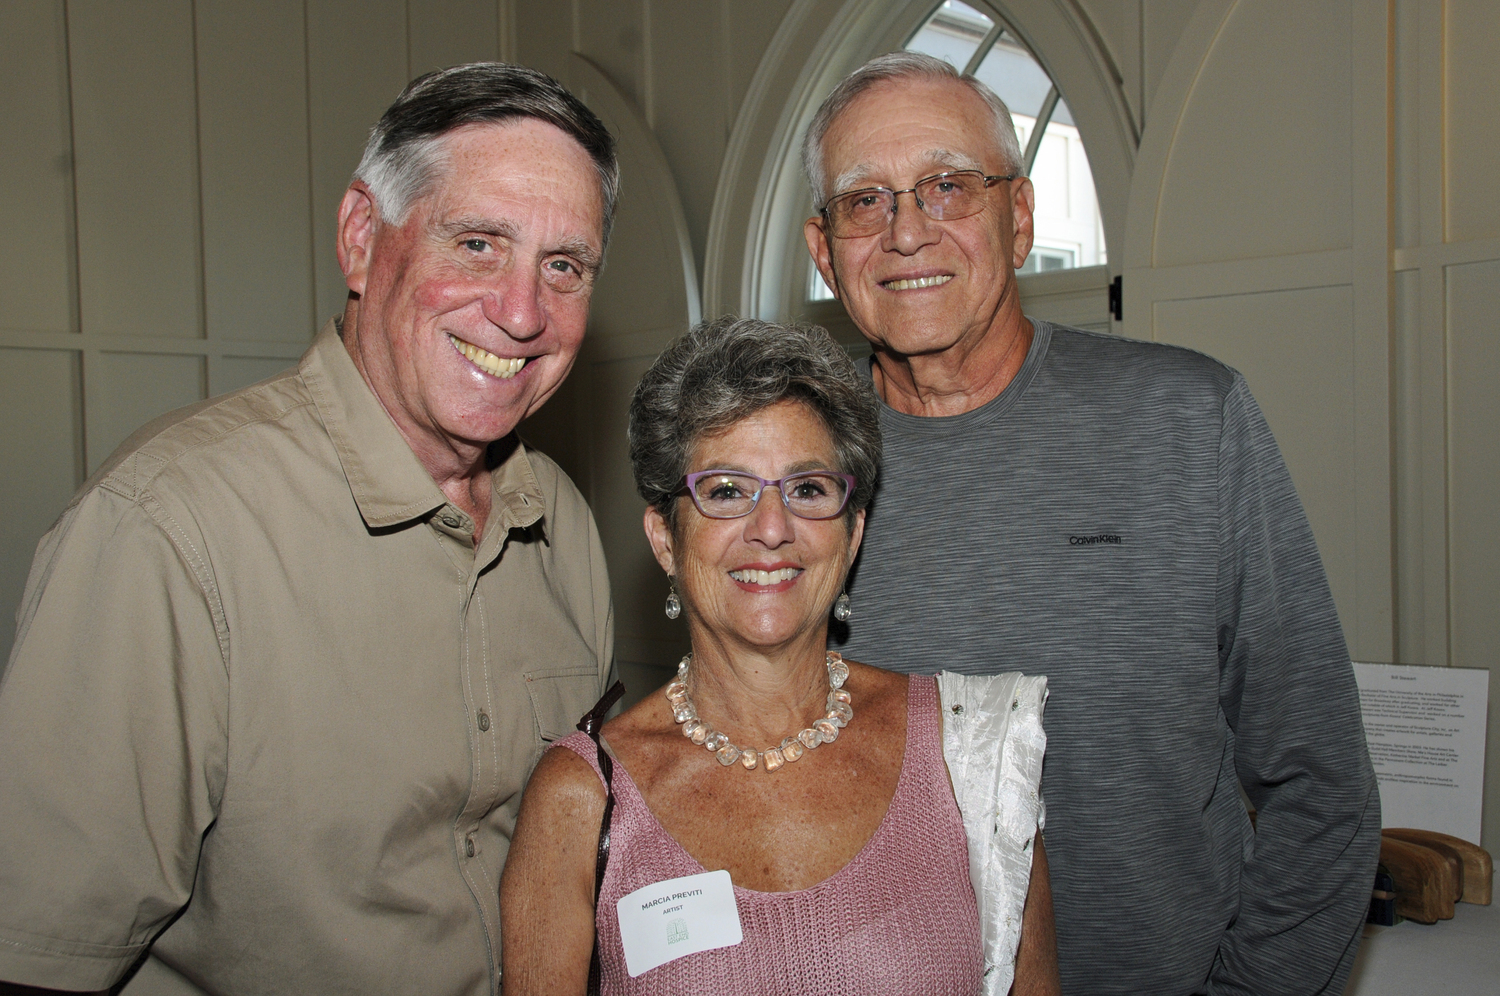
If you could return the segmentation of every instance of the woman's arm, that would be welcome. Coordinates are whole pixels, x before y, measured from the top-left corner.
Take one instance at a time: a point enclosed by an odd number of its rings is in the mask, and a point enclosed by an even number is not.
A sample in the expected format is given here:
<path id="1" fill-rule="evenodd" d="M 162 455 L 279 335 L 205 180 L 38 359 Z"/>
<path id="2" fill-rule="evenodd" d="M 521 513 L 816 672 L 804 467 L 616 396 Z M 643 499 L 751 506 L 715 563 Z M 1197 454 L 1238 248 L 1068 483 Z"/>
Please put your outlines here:
<path id="1" fill-rule="evenodd" d="M 1021 933 L 1017 953 L 1015 976 L 1011 991 L 1012 996 L 1058 996 L 1061 992 L 1058 970 L 1055 928 L 1048 865 L 1042 835 L 1039 831 L 1035 837 L 1031 873 L 1027 896 L 1024 906 Z"/>
<path id="2" fill-rule="evenodd" d="M 507 996 L 584 994 L 595 933 L 594 880 L 598 836 L 605 800 L 604 788 L 589 764 L 569 749 L 549 750 L 538 764 L 527 786 L 500 886 L 503 986 Z"/>

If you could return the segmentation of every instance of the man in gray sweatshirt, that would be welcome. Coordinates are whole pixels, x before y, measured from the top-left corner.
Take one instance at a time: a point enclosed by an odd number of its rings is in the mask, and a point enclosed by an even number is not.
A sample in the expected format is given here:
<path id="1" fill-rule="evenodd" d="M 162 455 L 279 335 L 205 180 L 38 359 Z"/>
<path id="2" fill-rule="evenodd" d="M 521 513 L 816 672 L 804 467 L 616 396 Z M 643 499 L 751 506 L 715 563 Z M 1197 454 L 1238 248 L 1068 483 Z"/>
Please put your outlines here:
<path id="1" fill-rule="evenodd" d="M 1049 677 L 1044 789 L 1062 983 L 1068 993 L 1340 993 L 1352 965 L 1378 854 L 1379 804 L 1346 646 L 1311 530 L 1266 422 L 1239 373 L 1190 350 L 1081 332 L 1022 316 L 1014 274 L 1031 249 L 1033 196 L 1007 109 L 984 85 L 927 56 L 897 52 L 855 71 L 824 103 L 805 137 L 804 162 L 821 213 L 806 223 L 807 243 L 822 275 L 874 348 L 869 373 L 884 404 L 885 467 L 850 590 L 855 616 L 833 642 L 852 659 L 909 672 L 1020 670 Z M 1240 788 L 1259 812 L 1253 827 Z"/>

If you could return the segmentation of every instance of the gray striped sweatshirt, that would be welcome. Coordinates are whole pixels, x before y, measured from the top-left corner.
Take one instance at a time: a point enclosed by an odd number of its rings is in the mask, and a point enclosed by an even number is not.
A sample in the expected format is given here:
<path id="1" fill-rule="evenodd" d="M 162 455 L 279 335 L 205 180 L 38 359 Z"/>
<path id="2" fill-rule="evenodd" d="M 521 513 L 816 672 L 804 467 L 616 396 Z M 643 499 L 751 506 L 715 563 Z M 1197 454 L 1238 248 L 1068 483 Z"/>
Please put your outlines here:
<path id="1" fill-rule="evenodd" d="M 912 673 L 1022 671 L 1049 679 L 1043 786 L 1062 978 L 1069 994 L 1340 993 L 1352 963 L 1378 854 L 1379 804 L 1346 645 L 1309 524 L 1264 418 L 1238 372 L 1187 349 L 1083 332 L 1035 320 L 1036 335 L 1022 370 L 996 400 L 960 416 L 922 419 L 882 408 L 885 465 L 850 590 L 855 614 L 846 630 L 836 624 L 831 644 L 854 660 Z M 1240 785 L 1258 809 L 1256 831 L 1247 817 Z"/>

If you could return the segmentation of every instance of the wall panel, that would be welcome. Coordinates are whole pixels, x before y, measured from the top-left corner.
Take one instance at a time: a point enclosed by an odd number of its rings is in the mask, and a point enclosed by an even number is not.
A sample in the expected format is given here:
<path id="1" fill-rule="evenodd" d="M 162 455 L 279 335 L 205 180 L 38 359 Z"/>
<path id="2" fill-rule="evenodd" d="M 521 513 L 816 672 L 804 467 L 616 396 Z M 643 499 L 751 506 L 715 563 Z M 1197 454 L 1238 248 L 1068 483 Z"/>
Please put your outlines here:
<path id="1" fill-rule="evenodd" d="M 218 360 L 213 375 L 210 379 L 208 394 L 212 396 L 229 392 L 261 381 L 297 364 L 294 358 L 276 358 L 225 356 Z"/>
<path id="2" fill-rule="evenodd" d="M 204 358 L 194 355 L 101 351 L 89 356 L 84 368 L 86 395 L 86 443 L 87 473 L 92 474 L 116 448 L 138 428 L 158 415 L 201 400 L 205 395 Z"/>
<path id="3" fill-rule="evenodd" d="M 652 0 L 651 52 L 663 54 L 649 67 L 654 103 L 653 129 L 670 164 L 682 200 L 698 270 L 702 272 L 708 227 L 718 181 L 717 164 L 722 160 L 731 124 L 722 54 L 724 12 L 721 5 L 688 0 Z"/>
<path id="4" fill-rule="evenodd" d="M 1179 123 L 1164 180 L 1152 263 L 1158 267 L 1344 248 L 1350 245 L 1350 14 L 1348 2 L 1300 3 L 1242 0 L 1234 8 L 1208 56 Z"/>
<path id="5" fill-rule="evenodd" d="M 87 332 L 183 337 L 202 336 L 198 161 L 194 67 L 193 5 L 190 0 L 145 0 L 127 5 L 105 0 L 76 0 L 68 5 L 76 173 L 81 327 Z"/>
<path id="6" fill-rule="evenodd" d="M 401 0 L 309 0 L 307 15 L 309 86 L 313 264 L 315 273 L 316 325 L 343 311 L 348 294 L 335 254 L 335 228 L 338 208 L 372 126 L 409 80 L 407 61 L 406 4 Z"/>
<path id="7" fill-rule="evenodd" d="M 1500 186 L 1496 182 L 1496 165 L 1500 160 L 1500 129 L 1495 128 L 1496 95 L 1500 93 L 1500 60 L 1496 60 L 1496 39 L 1500 37 L 1500 5 L 1491 0 L 1446 0 L 1445 76 L 1446 118 L 1443 136 L 1446 146 L 1445 222 L 1447 242 L 1500 237 Z"/>
<path id="8" fill-rule="evenodd" d="M 5 398 L 5 432 L 0 433 L 0 464 L 9 471 L 0 477 L 0 507 L 6 511 L 0 518 L 0 668 L 7 657 L 14 635 L 15 613 L 38 541 L 65 506 L 81 478 L 82 458 L 82 415 L 78 354 L 74 351 L 0 348 L 0 397 Z"/>
<path id="9" fill-rule="evenodd" d="M 304 343 L 316 328 L 312 296 L 312 249 L 309 228 L 310 197 L 308 163 L 307 84 L 303 3 L 298 0 L 271 0 L 251 6 L 228 0 L 198 0 L 196 19 L 203 207 L 205 314 L 209 337 Z"/>
<path id="10" fill-rule="evenodd" d="M 1489 668 L 1492 672 L 1487 761 L 1488 788 L 1483 818 L 1489 847 L 1500 834 L 1500 705 L 1500 616 L 1500 453 L 1495 430 L 1500 422 L 1500 342 L 1496 317 L 1500 312 L 1500 259 L 1448 267 L 1447 280 L 1450 427 L 1449 460 L 1450 485 L 1449 540 L 1451 635 L 1452 663 L 1457 666 Z"/>
<path id="11" fill-rule="evenodd" d="M 408 16 L 409 76 L 414 77 L 431 70 L 478 61 L 493 61 L 499 58 L 499 5 L 493 0 L 407 0 Z"/>
<path id="12" fill-rule="evenodd" d="M 1353 334 L 1351 289 L 1347 286 L 1316 288 L 1155 303 L 1156 338 L 1197 349 L 1241 370 L 1276 437 L 1311 523 L 1347 633 L 1351 634 L 1357 560 Z"/>
<path id="13" fill-rule="evenodd" d="M 23 330 L 76 331 L 73 253 L 73 204 L 71 143 L 65 23 L 61 0 L 17 0 L 0 5 L 0 90 L 9 95 L 26 94 L 28 98 L 0 100 L 0 204 L 0 257 L 7 261 L 0 269 L 0 328 Z"/>

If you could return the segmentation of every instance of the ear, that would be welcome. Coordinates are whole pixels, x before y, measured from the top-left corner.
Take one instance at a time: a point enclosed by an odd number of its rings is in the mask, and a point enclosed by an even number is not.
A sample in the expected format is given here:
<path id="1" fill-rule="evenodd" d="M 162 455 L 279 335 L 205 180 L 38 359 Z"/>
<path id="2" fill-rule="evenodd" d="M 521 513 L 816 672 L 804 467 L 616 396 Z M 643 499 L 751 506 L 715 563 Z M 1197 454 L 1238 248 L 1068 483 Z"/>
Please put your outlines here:
<path id="1" fill-rule="evenodd" d="M 658 563 L 669 577 L 675 575 L 675 559 L 673 551 L 674 538 L 671 525 L 654 505 L 648 505 L 645 512 L 643 523 L 646 536 Z"/>
<path id="2" fill-rule="evenodd" d="M 373 196 L 363 182 L 356 179 L 346 191 L 339 209 L 336 236 L 336 248 L 338 261 L 350 290 L 359 295 L 363 295 L 367 281 L 372 247 L 377 220 L 377 212 Z"/>
<path id="3" fill-rule="evenodd" d="M 866 516 L 866 510 L 861 509 L 856 514 L 851 533 L 851 539 L 848 556 L 848 566 L 846 570 L 853 565 L 858 553 L 862 540 Z"/>
<path id="4" fill-rule="evenodd" d="M 841 299 L 841 293 L 834 270 L 831 254 L 831 244 L 826 232 L 824 219 L 820 216 L 815 216 L 808 219 L 804 226 L 804 234 L 810 254 L 823 279 L 837 299 Z"/>
<path id="5" fill-rule="evenodd" d="M 1011 209 L 1013 225 L 1012 253 L 1013 257 L 1013 269 L 1019 270 L 1024 263 L 1033 246 L 1034 238 L 1034 211 L 1035 205 L 1034 188 L 1029 178 L 1023 177 L 1011 182 Z"/>

